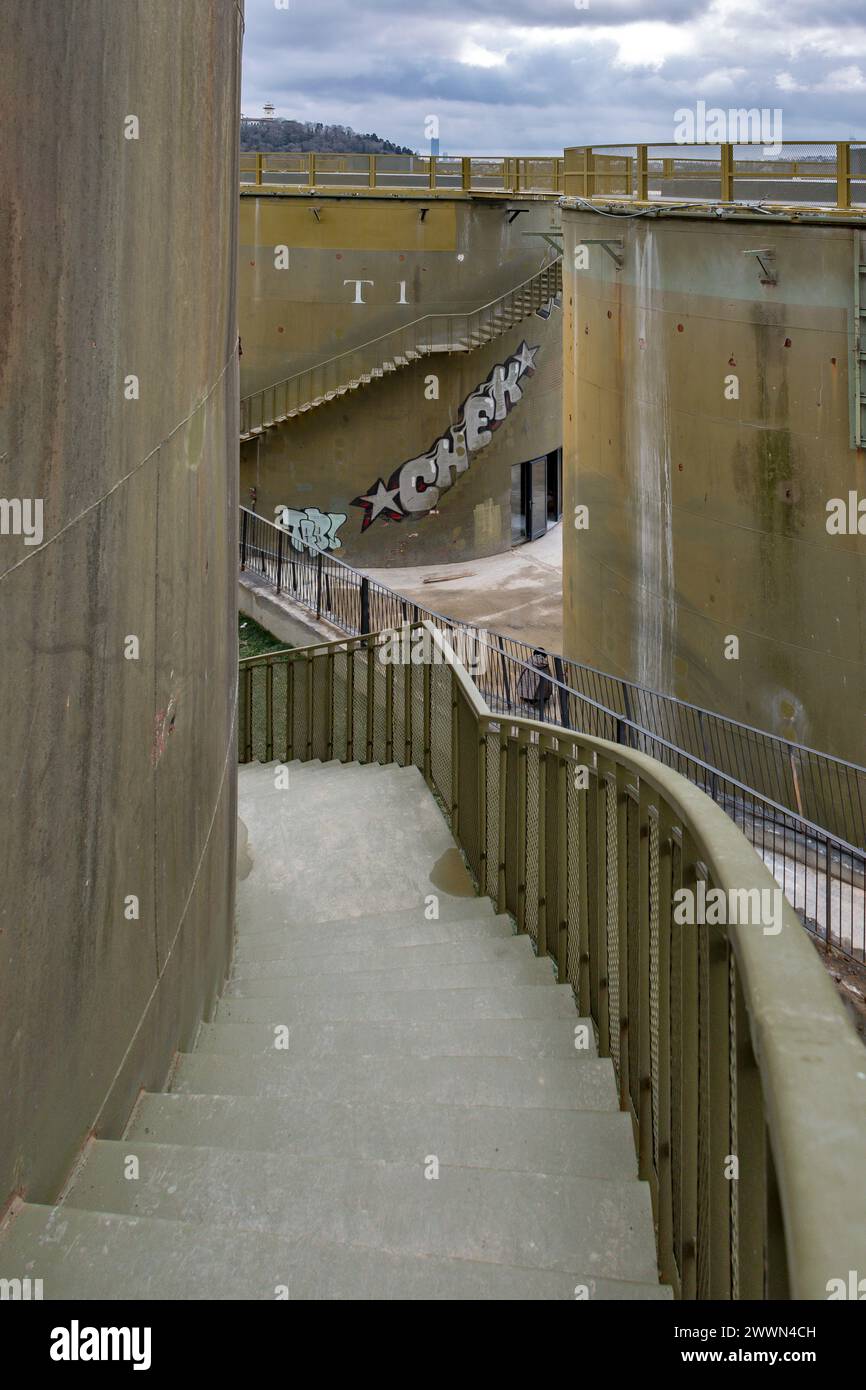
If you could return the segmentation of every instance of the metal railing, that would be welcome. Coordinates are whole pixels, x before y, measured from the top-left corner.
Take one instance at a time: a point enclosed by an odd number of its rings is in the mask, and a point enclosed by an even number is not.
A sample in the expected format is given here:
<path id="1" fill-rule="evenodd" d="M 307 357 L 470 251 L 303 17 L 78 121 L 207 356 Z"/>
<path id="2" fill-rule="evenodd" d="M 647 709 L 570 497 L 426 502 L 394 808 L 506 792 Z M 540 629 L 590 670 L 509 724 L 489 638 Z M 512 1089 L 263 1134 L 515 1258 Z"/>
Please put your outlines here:
<path id="1" fill-rule="evenodd" d="M 240 152 L 240 179 L 242 192 L 301 193 L 311 189 L 399 191 L 424 193 L 545 194 L 556 196 L 562 191 L 563 156 L 465 156 L 302 152 Z"/>
<path id="2" fill-rule="evenodd" d="M 742 829 L 777 880 L 806 928 L 825 945 L 858 962 L 866 958 L 866 769 L 551 653 L 537 709 L 521 699 L 521 681 L 532 668 L 532 647 L 512 637 L 480 630 L 436 613 L 371 580 L 331 554 L 294 549 L 286 531 L 243 507 L 240 531 L 240 567 L 260 574 L 277 590 L 349 635 L 363 634 L 427 618 L 444 634 L 468 634 L 482 656 L 474 680 L 493 710 L 520 715 L 534 714 L 557 726 L 583 730 L 650 754 L 703 789 Z"/>
<path id="3" fill-rule="evenodd" d="M 604 739 L 491 711 L 433 623 L 410 626 L 426 645 L 424 662 L 383 660 L 390 632 L 251 658 L 240 663 L 239 760 L 355 760 L 417 766 L 438 798 L 480 892 L 512 916 L 575 992 L 578 1009 L 595 1023 L 599 1054 L 612 1057 L 621 1105 L 634 1121 L 640 1177 L 651 1187 L 661 1277 L 681 1298 L 827 1298 L 830 1281 L 866 1267 L 866 1208 L 861 1195 L 866 1137 L 862 1049 L 826 974 L 789 906 L 775 898 L 771 916 L 743 909 L 771 899 L 776 885 L 739 831 L 700 789 L 644 753 Z M 729 905 L 727 924 L 684 923 L 682 889 L 694 904 L 715 892 Z"/>
<path id="4" fill-rule="evenodd" d="M 242 398 L 240 405 L 240 433 L 243 440 L 373 379 L 432 353 L 467 352 L 501 335 L 552 300 L 562 289 L 562 257 L 556 257 L 530 278 L 489 303 L 461 314 L 438 313 L 425 315 Z"/>
<path id="5" fill-rule="evenodd" d="M 566 148 L 563 181 L 564 196 L 591 199 L 628 199 L 643 203 L 659 200 L 755 203 L 781 207 L 806 206 L 845 213 L 866 206 L 866 141 L 833 142 L 783 141 L 768 151 L 757 144 L 720 143 L 596 145 Z"/>

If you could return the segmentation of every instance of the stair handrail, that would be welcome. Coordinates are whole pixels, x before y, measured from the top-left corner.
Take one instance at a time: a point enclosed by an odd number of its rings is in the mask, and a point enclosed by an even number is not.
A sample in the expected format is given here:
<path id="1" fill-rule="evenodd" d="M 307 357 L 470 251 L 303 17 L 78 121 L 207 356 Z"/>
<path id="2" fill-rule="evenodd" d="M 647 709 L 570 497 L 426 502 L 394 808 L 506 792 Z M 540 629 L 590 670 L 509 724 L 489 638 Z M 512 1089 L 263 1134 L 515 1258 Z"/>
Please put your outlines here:
<path id="1" fill-rule="evenodd" d="M 492 312 L 508 300 L 525 293 L 543 279 L 551 270 L 561 266 L 562 255 L 551 257 L 541 269 L 525 280 L 491 301 L 474 309 L 452 313 L 431 313 L 409 321 L 330 357 L 309 365 L 300 371 L 248 394 L 240 402 L 242 417 L 253 401 L 270 393 L 288 389 L 292 384 L 316 372 L 321 372 L 345 359 L 392 340 L 398 340 L 412 330 L 424 325 L 465 318 L 468 326 L 470 319 L 478 321 L 485 312 Z"/>
<path id="2" fill-rule="evenodd" d="M 640 1178 L 651 1188 L 661 1277 L 679 1297 L 723 1299 L 846 1298 L 866 1267 L 866 1211 L 860 1194 L 866 1139 L 866 1077 L 861 1044 L 804 930 L 742 833 L 700 788 L 647 754 L 601 738 L 490 710 L 447 638 L 427 620 L 409 625 L 426 643 L 422 660 L 394 661 L 393 629 L 248 659 L 239 663 L 239 760 L 331 759 L 417 766 L 436 796 L 480 892 L 512 916 L 575 994 L 581 1015 L 594 1019 L 599 1055 L 613 1060 L 621 1107 L 634 1121 Z M 711 892 L 728 903 L 773 900 L 772 917 L 743 909 L 706 922 Z M 681 914 L 683 892 L 703 908 L 691 922 Z M 308 694 L 320 680 L 330 699 L 316 702 Z M 291 679 L 274 679 L 281 665 L 296 667 Z"/>

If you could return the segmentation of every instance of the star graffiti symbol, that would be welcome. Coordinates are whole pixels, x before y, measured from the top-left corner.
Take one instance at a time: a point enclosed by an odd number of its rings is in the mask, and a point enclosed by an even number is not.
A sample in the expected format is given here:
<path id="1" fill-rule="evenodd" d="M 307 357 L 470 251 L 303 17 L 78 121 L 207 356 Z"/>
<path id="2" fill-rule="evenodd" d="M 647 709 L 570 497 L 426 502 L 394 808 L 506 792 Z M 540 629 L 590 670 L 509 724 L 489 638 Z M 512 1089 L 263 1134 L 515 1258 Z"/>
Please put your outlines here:
<path id="1" fill-rule="evenodd" d="M 529 348 L 525 340 L 514 355 L 521 368 L 521 374 L 531 370 L 534 371 L 534 363 L 535 357 L 539 350 L 539 345 L 534 348 Z"/>
<path id="2" fill-rule="evenodd" d="M 362 529 L 366 529 L 379 515 L 386 513 L 395 519 L 402 519 L 402 513 L 395 501 L 399 490 L 398 486 L 388 488 L 380 477 L 369 494 L 359 496 L 354 500 L 353 505 L 359 505 L 365 509 L 365 516 L 362 525 Z"/>

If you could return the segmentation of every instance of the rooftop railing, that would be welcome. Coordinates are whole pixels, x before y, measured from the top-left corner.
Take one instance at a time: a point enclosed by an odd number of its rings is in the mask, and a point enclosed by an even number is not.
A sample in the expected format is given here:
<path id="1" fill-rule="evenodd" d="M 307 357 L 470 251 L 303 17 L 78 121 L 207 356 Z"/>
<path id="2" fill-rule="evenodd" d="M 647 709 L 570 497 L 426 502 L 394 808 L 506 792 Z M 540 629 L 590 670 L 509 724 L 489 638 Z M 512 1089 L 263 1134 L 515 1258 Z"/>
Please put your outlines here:
<path id="1" fill-rule="evenodd" d="M 660 1275 L 682 1299 L 823 1299 L 866 1266 L 866 1208 L 861 1197 L 866 1138 L 866 1078 L 861 1045 L 792 908 L 772 897 L 777 886 L 742 834 L 702 791 L 664 764 L 620 743 L 491 710 L 435 625 L 410 623 L 424 660 L 394 661 L 391 631 L 272 654 L 240 662 L 238 760 L 340 760 L 417 766 L 437 797 L 481 893 L 510 915 L 574 991 L 580 1012 L 594 1022 L 599 1054 L 613 1059 L 621 1107 L 633 1118 L 640 1176 L 651 1186 Z M 711 901 L 727 905 L 721 919 L 698 906 Z"/>
<path id="2" fill-rule="evenodd" d="M 461 156 L 431 155 L 241 152 L 240 159 L 241 192 L 304 193 L 314 189 L 442 194 L 458 192 L 514 195 L 523 193 L 557 195 L 562 191 L 563 158 L 559 156 Z"/>
<path id="3" fill-rule="evenodd" d="M 782 142 L 768 149 L 756 144 L 671 144 L 593 145 L 570 147 L 564 151 L 563 193 L 568 197 L 617 200 L 626 199 L 641 203 L 680 201 L 687 203 L 714 202 L 753 204 L 842 212 L 866 209 L 866 142 Z"/>

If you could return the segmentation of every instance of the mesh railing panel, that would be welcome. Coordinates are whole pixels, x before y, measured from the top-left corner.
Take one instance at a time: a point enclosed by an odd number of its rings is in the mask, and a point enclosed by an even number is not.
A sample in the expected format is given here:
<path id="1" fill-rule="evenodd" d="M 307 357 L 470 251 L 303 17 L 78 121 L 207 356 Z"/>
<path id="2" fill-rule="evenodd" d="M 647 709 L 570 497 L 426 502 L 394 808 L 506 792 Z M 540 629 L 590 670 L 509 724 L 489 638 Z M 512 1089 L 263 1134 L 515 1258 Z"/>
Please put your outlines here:
<path id="1" fill-rule="evenodd" d="M 499 837 L 500 799 L 500 735 L 491 731 L 486 736 L 485 776 L 486 780 L 486 878 L 481 890 L 496 902 L 498 891 Z"/>
<path id="2" fill-rule="evenodd" d="M 349 705 L 349 693 L 348 688 L 350 657 L 344 649 L 335 653 L 333 657 L 333 695 L 332 700 L 333 722 L 333 757 L 342 761 L 349 760 L 349 738 L 351 730 L 351 713 Z"/>
<path id="3" fill-rule="evenodd" d="M 398 664 L 393 667 L 392 682 L 392 726 L 393 760 L 399 765 L 405 765 L 406 761 L 405 753 L 407 728 L 406 713 L 406 697 L 407 683 L 410 679 L 410 666 L 406 664 Z"/>
<path id="4" fill-rule="evenodd" d="M 604 886 L 604 898 L 606 906 L 605 929 L 605 961 L 608 984 L 608 1013 L 611 1054 L 618 1081 L 621 1073 L 620 1043 L 621 1039 L 620 1025 L 619 918 L 619 893 L 626 890 L 621 881 L 618 858 L 620 850 L 618 836 L 616 783 L 612 777 L 599 778 L 604 810 L 606 849 L 606 882 Z"/>
<path id="5" fill-rule="evenodd" d="M 539 829 L 539 748 L 537 743 L 528 743 L 523 746 L 525 770 L 525 837 L 527 846 L 538 845 Z M 525 856 L 525 885 L 524 928 L 537 946 L 538 939 L 540 882 L 539 877 L 539 864 L 537 855 L 527 852 Z"/>
<path id="6" fill-rule="evenodd" d="M 660 1000 L 659 925 L 659 889 L 660 857 L 658 813 L 651 807 L 648 823 L 649 905 L 649 1008 L 652 1151 L 653 1168 L 658 1176 L 659 1166 L 659 1119 L 660 1097 L 659 1058 Z"/>
<path id="7" fill-rule="evenodd" d="M 627 996 L 629 1089 L 634 1113 L 638 1115 L 640 1104 L 640 993 L 644 986 L 640 973 L 641 965 L 640 940 L 642 909 L 641 895 L 647 886 L 641 882 L 640 863 L 640 842 L 641 832 L 639 804 L 633 795 L 627 795 L 625 800 L 627 841 L 627 933 L 626 984 Z"/>
<path id="8" fill-rule="evenodd" d="M 737 1008 L 738 986 L 734 953 L 729 951 L 728 965 L 729 1048 L 728 1061 L 730 1107 L 730 1155 L 739 1155 L 738 1088 L 738 1072 L 737 1053 L 738 1049 Z M 738 1299 L 740 1287 L 739 1280 L 739 1178 L 731 1182 L 730 1216 L 731 1270 L 731 1299 Z"/>
<path id="9" fill-rule="evenodd" d="M 368 760 L 367 735 L 368 679 L 368 664 L 371 658 L 366 650 L 360 648 L 354 654 L 353 703 L 352 716 L 354 761 L 363 763 Z"/>
<path id="10" fill-rule="evenodd" d="M 313 658 L 312 704 L 313 726 L 312 757 L 326 762 L 330 756 L 331 686 L 330 677 L 330 662 L 327 654 Z"/>
<path id="11" fill-rule="evenodd" d="M 483 828 L 480 824 L 479 784 L 480 778 L 479 758 L 481 751 L 479 744 L 478 724 L 474 713 L 462 691 L 458 691 L 456 703 L 458 768 L 457 767 L 459 832 L 461 845 L 477 883 L 482 879 L 481 849 L 483 842 Z"/>
<path id="12" fill-rule="evenodd" d="M 544 816 L 545 840 L 545 880 L 543 888 L 547 951 L 562 969 L 560 973 L 564 976 L 565 962 L 560 962 L 560 944 L 559 935 L 560 923 L 561 877 L 565 882 L 567 874 L 567 864 L 560 864 L 560 852 L 561 838 L 560 831 L 561 817 L 558 779 L 559 757 L 553 752 L 543 759 L 541 769 L 543 782 L 542 805 Z"/>
<path id="13" fill-rule="evenodd" d="M 431 712 L 430 716 L 431 736 L 431 769 L 434 786 L 450 814 L 453 799 L 452 792 L 452 723 L 450 669 L 442 665 L 433 664 L 428 668 L 431 690 Z"/>
<path id="14" fill-rule="evenodd" d="M 567 947 L 567 979 L 577 997 L 581 982 L 581 947 L 579 926 L 582 908 L 580 886 L 581 861 L 587 849 L 581 834 L 584 823 L 582 802 L 586 795 L 586 791 L 578 787 L 574 761 L 568 760 L 566 768 L 566 798 L 568 910 L 567 915 L 569 925 Z"/>
<path id="15" fill-rule="evenodd" d="M 681 1278 L 683 1266 L 682 1249 L 680 1160 L 682 1149 L 682 1029 L 681 996 L 682 972 L 682 927 L 671 927 L 669 991 L 670 1007 L 670 1096 L 672 1219 L 672 1255 Z M 672 852 L 672 881 L 674 892 L 682 883 L 682 857 L 680 845 L 674 841 Z"/>
<path id="16" fill-rule="evenodd" d="M 699 1298 L 709 1298 L 710 1291 L 709 1243 L 710 1173 L 710 1134 L 712 1098 L 709 1065 L 710 1040 L 709 947 L 706 927 L 694 927 L 697 937 L 698 1021 L 698 1202 L 697 1289 Z"/>

